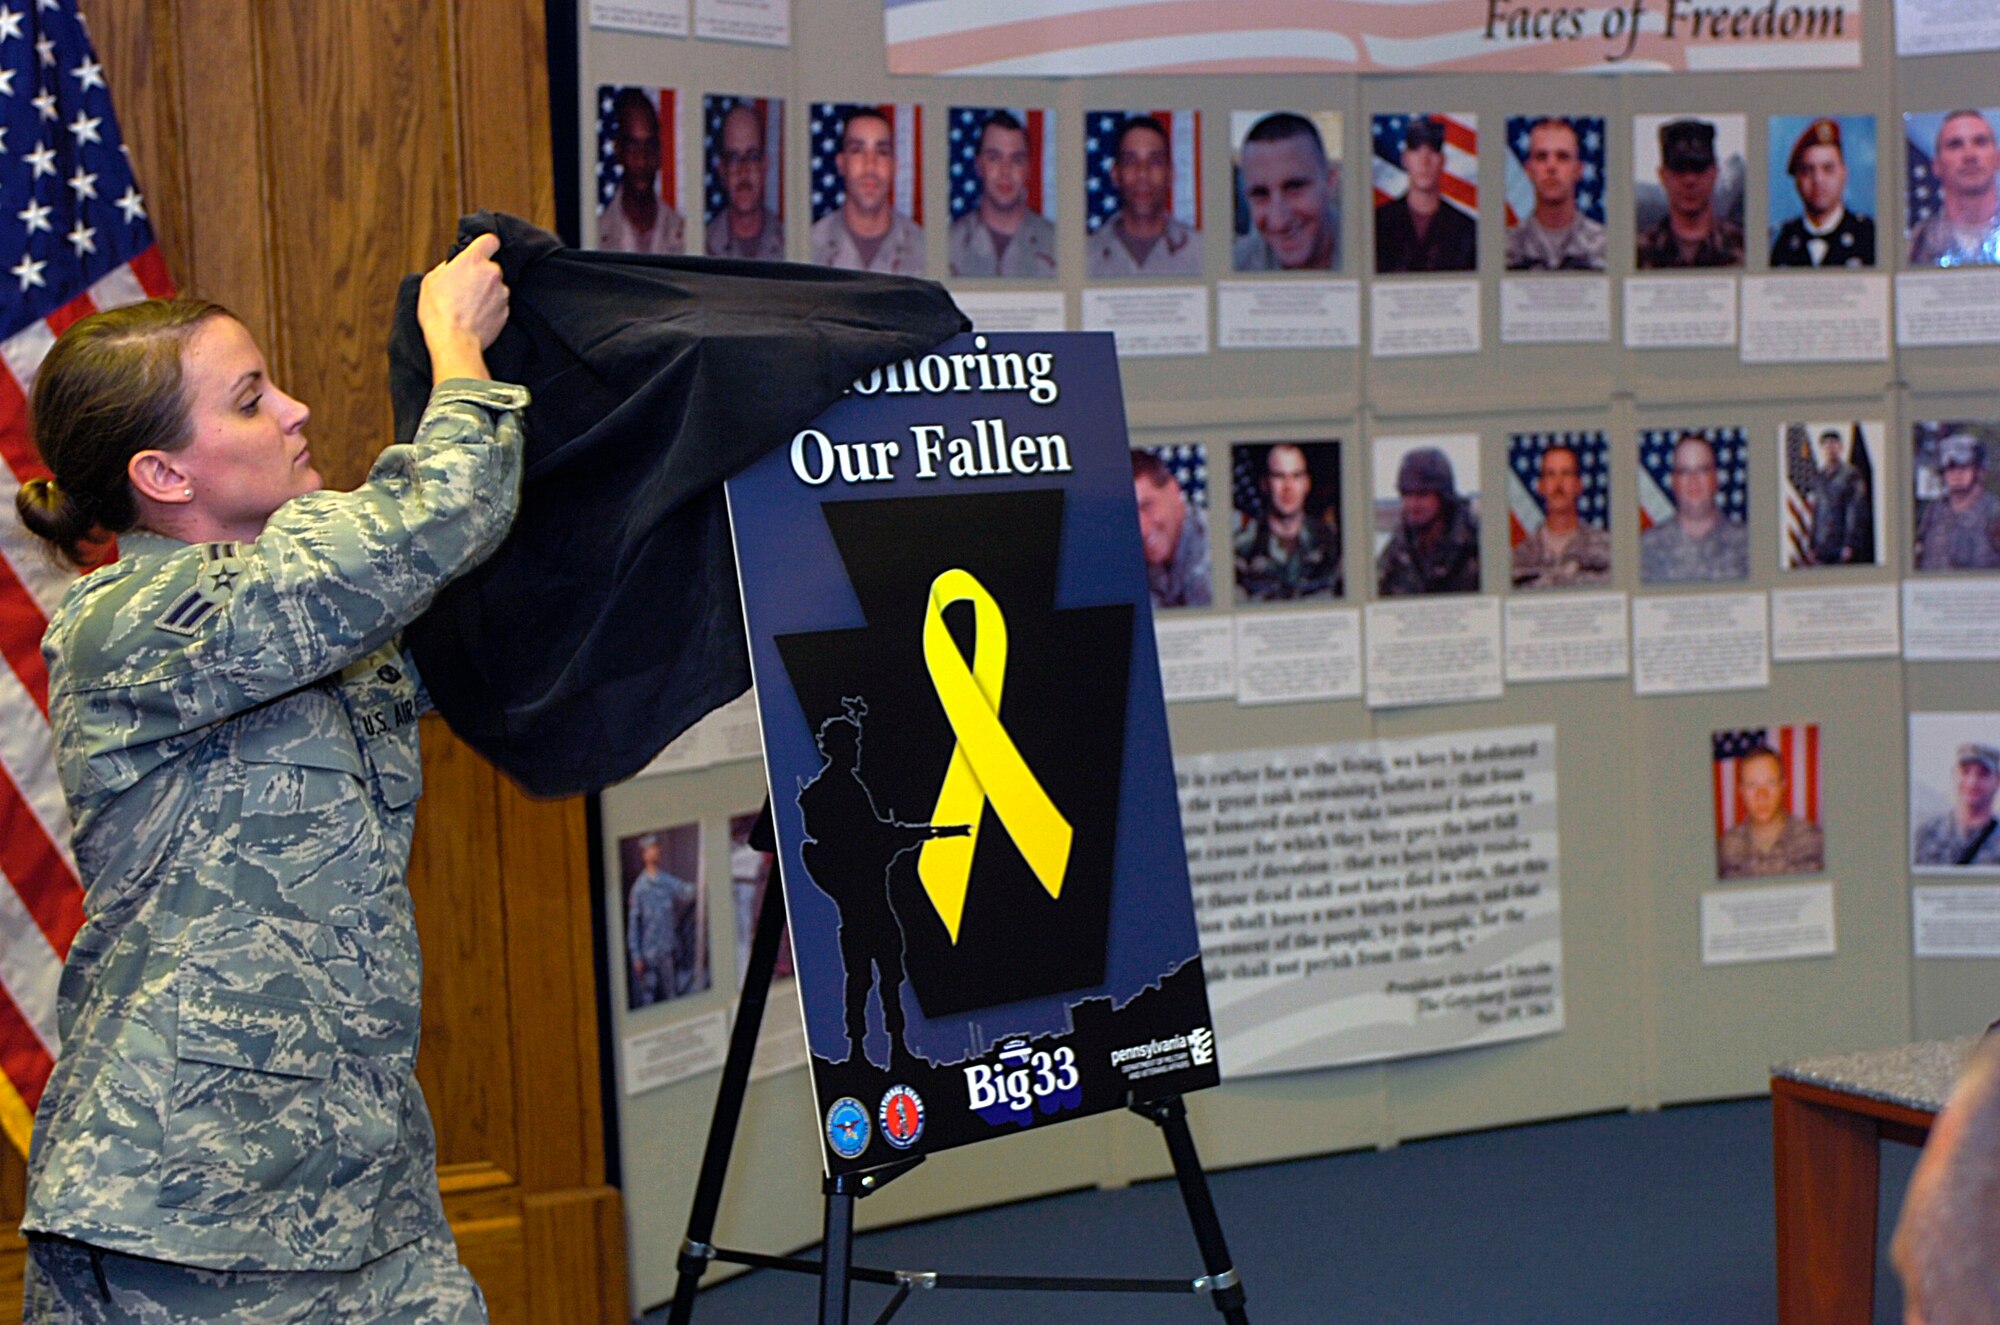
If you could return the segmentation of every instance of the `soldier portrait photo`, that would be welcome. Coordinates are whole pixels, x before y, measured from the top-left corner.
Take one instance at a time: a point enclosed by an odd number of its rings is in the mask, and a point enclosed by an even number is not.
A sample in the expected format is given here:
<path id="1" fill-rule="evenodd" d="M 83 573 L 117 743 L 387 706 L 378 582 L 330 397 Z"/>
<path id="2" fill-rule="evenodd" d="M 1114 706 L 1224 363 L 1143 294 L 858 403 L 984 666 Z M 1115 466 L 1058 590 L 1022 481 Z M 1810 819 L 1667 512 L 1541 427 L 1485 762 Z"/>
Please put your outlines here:
<path id="1" fill-rule="evenodd" d="M 1153 605 L 1158 608 L 1211 606 L 1213 597 L 1208 520 L 1208 475 L 1206 448 L 1198 443 L 1131 449 L 1132 474 L 1143 556 Z"/>
<path id="2" fill-rule="evenodd" d="M 1384 597 L 1420 594 L 1475 593 L 1481 589 L 1479 557 L 1479 451 L 1477 434 L 1377 438 L 1374 443 L 1373 512 L 1377 594 Z"/>
<path id="3" fill-rule="evenodd" d="M 1374 115 L 1371 120 L 1374 265 L 1377 274 L 1440 271 L 1468 272 L 1477 270 L 1478 161 L 1477 116 L 1469 113 L 1419 113 Z"/>
<path id="4" fill-rule="evenodd" d="M 1914 267 L 1945 267 L 2000 264 L 2000 144 L 1996 144 L 1996 126 L 2000 126 L 2000 108 L 1961 108 L 1938 112 L 1904 114 L 1908 169 L 1906 186 L 1908 261 Z"/>
<path id="5" fill-rule="evenodd" d="M 678 254 L 684 252 L 684 219 L 679 209 L 678 98 L 674 89 L 605 86 L 598 87 L 598 126 L 596 247 L 603 250 L 648 254 Z"/>
<path id="6" fill-rule="evenodd" d="M 1743 265 L 1747 122 L 1744 114 L 1701 115 L 1634 115 L 1634 151 L 1636 264 L 1640 269 L 1739 267 Z"/>
<path id="7" fill-rule="evenodd" d="M 1778 426 L 1780 493 L 1780 565 L 1787 570 L 1821 566 L 1867 566 L 1879 564 L 1883 538 L 1884 500 L 1875 472 L 1887 426 L 1879 420 L 1851 421 L 1789 422 Z"/>
<path id="8" fill-rule="evenodd" d="M 710 982 L 708 926 L 702 878 L 702 832 L 698 822 L 619 837 L 617 845 L 625 940 L 628 1009 L 635 1010 L 709 988 Z"/>
<path id="9" fill-rule="evenodd" d="M 1820 818 L 1820 743 L 1817 723 L 1763 728 L 1714 731 L 1711 736 L 1717 879 L 1725 880 L 1819 872 L 1825 868 L 1824 838 Z"/>
<path id="10" fill-rule="evenodd" d="M 757 919 L 768 897 L 774 904 L 783 905 L 769 890 L 773 859 L 772 853 L 759 850 L 750 844 L 751 833 L 759 816 L 754 811 L 732 816 L 729 821 L 730 843 L 730 869 L 735 918 L 736 983 L 739 990 L 745 980 Z M 782 934 L 773 974 L 773 981 L 792 978 L 796 972 L 788 924 Z"/>
<path id="11" fill-rule="evenodd" d="M 710 95 L 704 98 L 704 254 L 711 257 L 780 261 L 785 257 L 782 129 L 785 105 L 782 99 L 729 95 Z"/>
<path id="12" fill-rule="evenodd" d="M 1640 434 L 1639 496 L 1640 516 L 1640 580 L 1646 584 L 1739 580 L 1749 577 L 1747 442 L 1741 427 L 1642 430 Z"/>
<path id="13" fill-rule="evenodd" d="M 949 111 L 947 153 L 950 215 L 947 270 L 954 277 L 1054 278 L 1058 269 L 1055 225 L 1056 157 L 1053 141 L 1054 112 L 1045 109 L 952 107 Z"/>
<path id="14" fill-rule="evenodd" d="M 1602 116 L 1511 116 L 1506 123 L 1505 191 L 1508 232 L 1504 266 L 1510 271 L 1605 270 L 1607 259 L 1605 196 L 1606 134 Z"/>
<path id="15" fill-rule="evenodd" d="M 1297 271 L 1337 271 L 1341 269 L 1341 165 L 1344 136 L 1343 117 L 1339 111 L 1280 111 L 1233 111 L 1230 119 L 1234 189 L 1232 268 L 1238 272 Z"/>
<path id="16" fill-rule="evenodd" d="M 1236 603 L 1270 602 L 1322 596 L 1336 599 L 1344 594 L 1340 514 L 1341 498 L 1341 442 L 1315 442 L 1237 443 L 1231 447 L 1232 492 L 1235 514 L 1233 553 Z"/>
<path id="17" fill-rule="evenodd" d="M 812 103 L 809 124 L 812 222 L 809 234 L 809 261 L 820 265 L 889 274 L 922 275 L 926 265 L 921 180 L 921 106 L 914 104 Z"/>
<path id="18" fill-rule="evenodd" d="M 2000 421 L 1919 421 L 1913 425 L 1914 544 L 1912 565 L 1917 571 L 2000 570 L 2000 484 L 1992 470 L 1996 445 L 2000 445 Z"/>
<path id="19" fill-rule="evenodd" d="M 1190 109 L 1144 111 L 1094 110 L 1085 115 L 1085 274 L 1088 279 L 1160 276 L 1199 276 L 1203 271 L 1200 163 L 1198 157 L 1200 112 Z"/>
<path id="20" fill-rule="evenodd" d="M 1877 263 L 1877 228 L 1872 211 L 1877 179 L 1875 118 L 1867 115 L 1820 116 L 1780 115 L 1770 117 L 1767 137 L 1770 257 L 1772 268 L 1872 268 Z"/>
<path id="21" fill-rule="evenodd" d="M 1911 866 L 1917 873 L 2000 872 L 2000 824 L 1996 824 L 1995 799 L 2000 790 L 2000 712 L 1912 713 L 1910 714 L 1909 799 L 1911 818 Z"/>
<path id="22" fill-rule="evenodd" d="M 1608 439 L 1602 431 L 1514 433 L 1508 439 L 1508 494 L 1512 586 L 1517 589 L 1538 589 L 1609 584 L 1611 579 L 1610 494 Z"/>

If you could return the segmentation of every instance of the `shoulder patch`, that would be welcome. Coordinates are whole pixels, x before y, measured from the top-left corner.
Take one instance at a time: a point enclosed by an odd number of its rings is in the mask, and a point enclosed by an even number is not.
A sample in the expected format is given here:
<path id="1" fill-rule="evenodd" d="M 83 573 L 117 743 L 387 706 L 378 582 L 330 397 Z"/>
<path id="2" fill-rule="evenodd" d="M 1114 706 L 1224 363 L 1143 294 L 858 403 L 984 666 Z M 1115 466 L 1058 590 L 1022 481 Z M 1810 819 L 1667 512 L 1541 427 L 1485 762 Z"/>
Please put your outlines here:
<path id="1" fill-rule="evenodd" d="M 231 598 L 237 580 L 243 572 L 239 557 L 239 544 L 232 542 L 203 544 L 199 549 L 200 565 L 194 586 L 178 598 L 154 623 L 159 629 L 190 637 Z"/>
<path id="2" fill-rule="evenodd" d="M 221 606 L 221 602 L 204 594 L 200 587 L 188 591 L 154 622 L 157 628 L 177 634 L 191 637 Z"/>

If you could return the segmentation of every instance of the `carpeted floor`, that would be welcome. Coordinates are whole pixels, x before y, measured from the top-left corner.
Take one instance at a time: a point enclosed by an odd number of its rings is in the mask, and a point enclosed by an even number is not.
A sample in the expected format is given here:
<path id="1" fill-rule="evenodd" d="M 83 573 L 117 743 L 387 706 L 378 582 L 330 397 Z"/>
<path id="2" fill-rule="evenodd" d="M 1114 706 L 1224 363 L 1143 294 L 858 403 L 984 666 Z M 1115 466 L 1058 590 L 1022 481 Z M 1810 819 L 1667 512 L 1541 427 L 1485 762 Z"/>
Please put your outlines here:
<path id="1" fill-rule="evenodd" d="M 1776 1317 L 1769 1102 L 1758 1099 L 1532 1125 L 1215 1174 L 1211 1186 L 1248 1295 L 1248 1315 L 1258 1325 L 1767 1325 Z M 1193 1277 L 1201 1268 L 1176 1187 L 1164 1182 L 1053 1197 L 864 1235 L 857 1242 L 857 1262 L 894 1269 Z M 895 1317 L 896 1325 L 1172 1325 L 1219 1320 L 1206 1298 L 939 1291 L 918 1294 Z M 759 1270 L 707 1291 L 694 1314 L 697 1325 L 814 1325 L 816 1280 Z M 1917 1152 L 1894 1144 L 1884 1146 L 1880 1240 L 1886 1244 Z M 1901 1294 L 1886 1267 L 1879 1276 L 1875 1325 L 1901 1321 Z M 853 1295 L 855 1325 L 873 1323 L 891 1290 L 862 1284 Z"/>

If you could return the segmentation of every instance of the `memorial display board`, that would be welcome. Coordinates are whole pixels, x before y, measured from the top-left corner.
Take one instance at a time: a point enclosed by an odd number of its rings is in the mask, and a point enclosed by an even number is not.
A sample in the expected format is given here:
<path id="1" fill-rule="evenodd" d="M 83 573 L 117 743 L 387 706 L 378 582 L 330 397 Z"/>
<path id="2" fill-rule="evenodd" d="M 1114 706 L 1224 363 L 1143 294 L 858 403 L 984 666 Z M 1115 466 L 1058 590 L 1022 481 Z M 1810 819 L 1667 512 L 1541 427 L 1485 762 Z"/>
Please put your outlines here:
<path id="1" fill-rule="evenodd" d="M 860 1169 L 1211 1085 L 1219 1078 L 1185 863 L 1112 338 L 1103 334 L 967 336 L 862 380 L 849 397 L 728 486 L 798 981 L 828 1172 Z"/>

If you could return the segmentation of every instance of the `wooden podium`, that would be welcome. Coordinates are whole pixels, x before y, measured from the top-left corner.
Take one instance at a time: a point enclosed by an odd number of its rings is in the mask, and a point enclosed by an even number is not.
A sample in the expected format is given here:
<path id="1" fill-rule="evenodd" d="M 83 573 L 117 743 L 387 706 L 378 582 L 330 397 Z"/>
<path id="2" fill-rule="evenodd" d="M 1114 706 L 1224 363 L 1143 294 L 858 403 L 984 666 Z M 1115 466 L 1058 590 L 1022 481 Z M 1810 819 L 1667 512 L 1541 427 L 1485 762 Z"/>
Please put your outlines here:
<path id="1" fill-rule="evenodd" d="M 1867 1325 L 1872 1320 L 1878 1235 L 1877 1214 L 1881 1143 L 1884 1139 L 1921 1146 L 1976 1038 L 1967 1038 L 1805 1060 L 1776 1067 L 1771 1078 L 1780 1325 Z"/>

